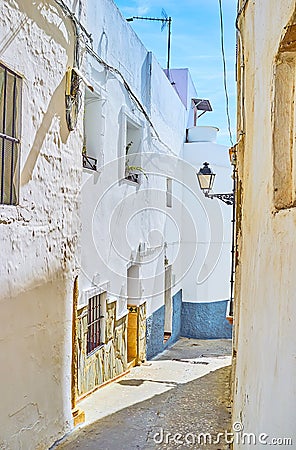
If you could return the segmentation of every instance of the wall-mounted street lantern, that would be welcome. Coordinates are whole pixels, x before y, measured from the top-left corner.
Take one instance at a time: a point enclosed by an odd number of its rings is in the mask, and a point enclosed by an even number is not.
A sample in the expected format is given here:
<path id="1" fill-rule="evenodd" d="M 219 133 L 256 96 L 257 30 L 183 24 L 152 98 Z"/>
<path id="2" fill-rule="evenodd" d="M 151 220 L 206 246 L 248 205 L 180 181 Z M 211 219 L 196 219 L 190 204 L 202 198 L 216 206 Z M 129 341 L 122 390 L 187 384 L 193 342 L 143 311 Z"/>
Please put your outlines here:
<path id="1" fill-rule="evenodd" d="M 231 251 L 232 255 L 231 262 L 231 275 L 230 282 L 231 288 L 230 297 L 230 301 L 227 319 L 232 325 L 233 317 L 233 304 L 234 286 L 235 264 L 235 203 L 235 199 L 234 195 L 236 188 L 236 179 L 235 166 L 233 172 L 233 193 L 220 193 L 216 194 L 210 193 L 213 186 L 214 180 L 216 175 L 209 166 L 209 163 L 205 162 L 203 166 L 197 174 L 199 185 L 205 196 L 212 199 L 217 198 L 222 201 L 228 205 L 232 205 L 232 247 Z"/>
<path id="2" fill-rule="evenodd" d="M 200 188 L 203 192 L 205 196 L 212 199 L 217 198 L 222 201 L 228 205 L 234 205 L 234 193 L 220 193 L 214 194 L 209 192 L 212 190 L 214 181 L 216 174 L 211 171 L 213 170 L 209 167 L 209 163 L 205 162 L 203 166 L 197 174 L 197 176 Z"/>

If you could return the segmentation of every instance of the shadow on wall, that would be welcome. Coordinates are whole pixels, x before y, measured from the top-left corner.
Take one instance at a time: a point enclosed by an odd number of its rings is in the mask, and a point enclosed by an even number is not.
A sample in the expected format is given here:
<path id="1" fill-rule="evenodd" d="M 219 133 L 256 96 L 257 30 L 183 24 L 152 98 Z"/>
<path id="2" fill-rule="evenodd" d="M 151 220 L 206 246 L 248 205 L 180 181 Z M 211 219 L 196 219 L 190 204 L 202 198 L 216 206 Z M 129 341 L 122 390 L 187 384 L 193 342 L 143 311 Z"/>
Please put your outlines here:
<path id="1" fill-rule="evenodd" d="M 42 122 L 38 129 L 33 143 L 21 174 L 21 182 L 22 186 L 27 184 L 31 180 L 33 172 L 44 141 L 48 132 L 49 132 L 54 117 L 58 117 L 60 121 L 60 136 L 63 143 L 67 141 L 69 134 L 65 118 L 65 110 L 64 103 L 60 101 L 65 97 L 65 76 L 53 94 L 49 103 L 47 110 L 44 115 Z M 56 145 L 60 146 L 61 145 L 58 141 Z"/>
<path id="2" fill-rule="evenodd" d="M 151 82 L 152 60 L 152 53 L 148 52 L 144 61 L 142 65 L 141 74 L 141 92 L 142 102 L 145 104 L 147 112 L 150 114 L 151 112 Z"/>
<path id="3" fill-rule="evenodd" d="M 65 89 L 65 76 L 63 78 L 52 95 L 41 124 L 38 129 L 32 146 L 21 176 L 21 181 L 22 185 L 27 184 L 30 180 L 44 140 L 50 128 L 53 118 L 57 116 L 60 121 L 60 134 L 63 144 L 67 141 L 69 133 L 65 118 L 65 105 L 64 101 Z M 16 9 L 25 15 L 26 19 L 21 19 L 19 24 L 14 32 L 0 41 L 0 49 L 7 49 L 11 44 L 25 23 L 30 20 L 34 23 L 47 34 L 54 37 L 55 42 L 65 49 L 68 61 L 65 65 L 65 71 L 67 66 L 71 65 L 74 53 L 74 47 L 72 43 L 75 39 L 70 39 L 69 34 L 66 27 L 56 26 L 53 22 L 49 23 L 44 12 L 45 6 L 39 7 L 32 7 L 32 5 L 25 6 L 23 1 L 16 0 Z M 61 15 L 62 11 L 57 7 L 56 13 Z M 73 32 L 71 26 L 71 34 Z"/>
<path id="4" fill-rule="evenodd" d="M 207 303 L 196 303 L 182 302 L 182 289 L 178 293 L 173 296 L 173 313 L 172 334 L 169 340 L 164 342 L 165 307 L 163 306 L 157 310 L 147 318 L 146 325 L 147 359 L 149 360 L 176 342 L 181 337 L 185 337 L 199 339 L 231 339 L 232 335 L 232 327 L 226 319 L 227 300 Z"/>

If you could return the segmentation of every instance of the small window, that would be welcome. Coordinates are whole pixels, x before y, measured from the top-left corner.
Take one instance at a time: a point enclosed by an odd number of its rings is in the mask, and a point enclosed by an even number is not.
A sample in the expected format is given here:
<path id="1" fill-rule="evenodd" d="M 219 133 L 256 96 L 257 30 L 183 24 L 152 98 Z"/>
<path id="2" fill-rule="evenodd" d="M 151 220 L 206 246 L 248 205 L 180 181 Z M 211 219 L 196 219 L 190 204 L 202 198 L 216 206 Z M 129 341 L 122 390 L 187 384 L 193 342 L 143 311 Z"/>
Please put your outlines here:
<path id="1" fill-rule="evenodd" d="M 84 168 L 96 171 L 99 165 L 102 151 L 102 122 L 101 99 L 97 94 L 93 93 L 86 89 L 85 94 L 84 126 L 84 140 L 82 153 L 83 159 L 83 166 Z"/>
<path id="2" fill-rule="evenodd" d="M 166 206 L 168 207 L 172 207 L 172 180 L 171 178 L 167 178 L 166 181 Z"/>
<path id="3" fill-rule="evenodd" d="M 89 354 L 99 347 L 103 344 L 103 327 L 102 321 L 104 317 L 102 313 L 103 311 L 103 307 L 102 303 L 103 299 L 102 293 L 94 296 L 89 299 L 88 308 L 88 322 L 87 345 L 87 354 Z"/>
<path id="4" fill-rule="evenodd" d="M 125 178 L 130 181 L 140 183 L 141 179 L 141 175 L 145 173 L 141 165 L 141 154 L 142 132 L 140 128 L 127 120 L 126 123 L 126 131 L 125 154 Z"/>
<path id="5" fill-rule="evenodd" d="M 21 128 L 21 77 L 0 63 L 0 178 L 1 182 L 0 189 L 0 203 L 5 204 L 14 205 L 18 203 L 19 191 L 20 138 Z"/>

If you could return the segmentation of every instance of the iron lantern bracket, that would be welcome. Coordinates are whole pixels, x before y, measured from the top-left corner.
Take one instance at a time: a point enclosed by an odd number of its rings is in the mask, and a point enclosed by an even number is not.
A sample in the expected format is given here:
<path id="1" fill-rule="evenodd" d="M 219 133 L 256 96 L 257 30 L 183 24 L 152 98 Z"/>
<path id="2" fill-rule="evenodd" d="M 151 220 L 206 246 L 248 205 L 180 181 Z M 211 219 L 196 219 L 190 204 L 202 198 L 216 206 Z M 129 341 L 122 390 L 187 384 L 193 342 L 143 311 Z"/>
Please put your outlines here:
<path id="1" fill-rule="evenodd" d="M 216 198 L 222 201 L 228 205 L 233 205 L 234 203 L 234 194 L 232 193 L 219 193 L 215 194 L 207 193 L 206 191 L 205 195 L 206 197 L 211 198 L 211 199 Z"/>

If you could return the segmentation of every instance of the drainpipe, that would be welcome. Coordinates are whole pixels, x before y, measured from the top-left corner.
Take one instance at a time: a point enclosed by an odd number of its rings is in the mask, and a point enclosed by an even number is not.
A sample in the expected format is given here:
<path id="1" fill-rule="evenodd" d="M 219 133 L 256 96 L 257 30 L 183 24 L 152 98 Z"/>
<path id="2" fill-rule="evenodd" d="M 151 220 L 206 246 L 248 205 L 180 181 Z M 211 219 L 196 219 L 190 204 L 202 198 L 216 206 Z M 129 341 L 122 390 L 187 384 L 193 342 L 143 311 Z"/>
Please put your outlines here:
<path id="1" fill-rule="evenodd" d="M 230 296 L 229 315 L 232 319 L 233 317 L 233 312 L 234 294 L 234 290 L 235 268 L 235 235 L 236 213 L 236 169 L 234 165 L 233 172 L 233 200 L 234 198 L 232 209 L 232 234 L 231 255 L 231 268 L 230 289 Z"/>

